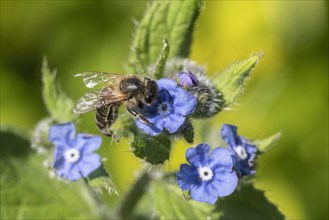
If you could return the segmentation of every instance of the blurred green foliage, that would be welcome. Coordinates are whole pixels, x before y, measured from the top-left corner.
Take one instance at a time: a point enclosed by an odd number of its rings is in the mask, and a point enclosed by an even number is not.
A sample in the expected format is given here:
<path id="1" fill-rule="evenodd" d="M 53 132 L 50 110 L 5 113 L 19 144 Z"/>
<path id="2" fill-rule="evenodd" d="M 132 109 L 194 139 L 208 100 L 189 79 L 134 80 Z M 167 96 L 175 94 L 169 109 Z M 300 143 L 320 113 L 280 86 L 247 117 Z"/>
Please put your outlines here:
<path id="1" fill-rule="evenodd" d="M 11 130 L 1 128 L 1 159 L 0 163 L 1 179 L 1 187 L 7 187 L 1 190 L 1 219 L 27 219 L 32 217 L 35 219 L 43 219 L 47 216 L 47 219 L 76 218 L 98 218 L 100 217 L 96 210 L 92 200 L 88 198 L 86 191 L 86 185 L 81 182 L 76 185 L 68 184 L 63 181 L 56 181 L 53 175 L 52 179 L 44 165 L 44 158 L 39 155 L 33 157 L 32 151 L 28 140 L 15 133 Z"/>
<path id="2" fill-rule="evenodd" d="M 263 51 L 265 55 L 254 71 L 239 102 L 231 111 L 226 111 L 207 121 L 196 121 L 196 143 L 202 141 L 219 143 L 219 129 L 222 123 L 237 124 L 240 134 L 257 139 L 261 139 L 281 130 L 282 137 L 275 147 L 259 159 L 255 186 L 264 190 L 271 201 L 278 205 L 279 209 L 290 219 L 328 219 L 328 3 L 324 1 L 208 1 L 195 27 L 194 39 L 191 50 L 191 58 L 202 64 L 208 64 L 209 72 L 218 72 L 234 61 L 238 60 L 256 52 Z M 1 123 L 10 124 L 26 129 L 32 129 L 39 120 L 47 115 L 41 94 L 41 65 L 43 54 L 48 57 L 50 68 L 58 68 L 58 76 L 64 91 L 76 101 L 87 89 L 72 74 L 92 70 L 125 73 L 125 64 L 128 60 L 133 26 L 132 18 L 141 19 L 146 2 L 138 1 L 1 1 Z M 134 173 L 142 163 L 130 152 L 126 141 L 116 145 L 106 138 L 99 152 L 109 160 L 105 163 L 121 193 L 128 189 L 134 178 Z M 181 141 L 174 146 L 171 161 L 165 165 L 168 170 L 177 170 L 179 164 L 185 162 L 184 153 L 189 145 Z M 81 117 L 79 130 L 97 134 L 93 113 Z"/>

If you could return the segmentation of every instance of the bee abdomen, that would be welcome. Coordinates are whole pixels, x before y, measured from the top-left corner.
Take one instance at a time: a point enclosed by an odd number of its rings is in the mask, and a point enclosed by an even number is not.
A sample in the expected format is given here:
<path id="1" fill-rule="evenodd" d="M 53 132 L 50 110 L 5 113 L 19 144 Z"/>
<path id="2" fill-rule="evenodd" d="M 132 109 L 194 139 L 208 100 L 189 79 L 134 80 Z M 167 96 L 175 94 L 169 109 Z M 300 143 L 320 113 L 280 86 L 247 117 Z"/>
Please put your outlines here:
<path id="1" fill-rule="evenodd" d="M 112 137 L 114 133 L 112 130 L 109 130 L 110 126 L 114 123 L 118 115 L 118 105 L 110 104 L 112 105 L 108 105 L 97 108 L 96 113 L 96 124 L 99 130 L 103 135 L 107 136 Z"/>

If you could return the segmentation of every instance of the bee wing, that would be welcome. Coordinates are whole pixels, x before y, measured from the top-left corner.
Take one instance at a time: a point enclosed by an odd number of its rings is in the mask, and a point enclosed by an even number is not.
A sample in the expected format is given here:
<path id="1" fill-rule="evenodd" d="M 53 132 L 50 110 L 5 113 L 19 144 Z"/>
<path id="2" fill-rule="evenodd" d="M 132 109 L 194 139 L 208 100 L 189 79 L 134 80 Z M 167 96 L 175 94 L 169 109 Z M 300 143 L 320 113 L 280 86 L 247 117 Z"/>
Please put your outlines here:
<path id="1" fill-rule="evenodd" d="M 127 100 L 127 96 L 115 90 L 107 89 L 108 90 L 90 92 L 85 94 L 84 96 L 79 99 L 74 109 L 73 108 L 73 112 L 77 114 L 81 114 L 89 112 L 106 105 L 117 103 Z"/>
<path id="2" fill-rule="evenodd" d="M 95 110 L 97 107 L 100 94 L 99 90 L 95 92 L 91 92 L 87 93 L 82 97 L 79 99 L 76 105 L 73 110 L 74 113 L 77 114 L 81 114 Z"/>
<path id="3" fill-rule="evenodd" d="M 115 74 L 117 73 L 98 72 L 82 72 L 84 73 L 80 73 L 73 75 L 76 77 L 83 77 L 83 80 L 86 86 L 86 87 L 91 88 L 101 83 L 112 82 L 118 82 L 123 77 L 127 75 Z"/>

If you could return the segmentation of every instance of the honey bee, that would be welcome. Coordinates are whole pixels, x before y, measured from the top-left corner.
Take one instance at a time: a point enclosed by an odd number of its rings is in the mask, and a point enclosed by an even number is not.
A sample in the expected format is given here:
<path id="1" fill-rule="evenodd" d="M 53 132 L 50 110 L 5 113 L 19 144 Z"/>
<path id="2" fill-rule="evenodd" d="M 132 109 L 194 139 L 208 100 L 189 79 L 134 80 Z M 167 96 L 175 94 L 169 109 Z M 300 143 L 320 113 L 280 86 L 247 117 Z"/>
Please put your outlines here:
<path id="1" fill-rule="evenodd" d="M 137 118 L 142 122 L 149 125 L 153 124 L 135 109 L 142 109 L 144 105 L 152 105 L 157 100 L 158 88 L 156 82 L 149 78 L 142 79 L 138 77 L 130 75 L 125 75 L 102 72 L 85 72 L 74 75 L 77 77 L 82 77 L 86 87 L 91 88 L 101 83 L 108 83 L 108 85 L 98 91 L 89 92 L 79 99 L 73 111 L 75 114 L 81 114 L 95 110 L 96 110 L 96 124 L 99 130 L 103 135 L 111 137 L 115 139 L 113 131 L 109 129 L 118 117 L 118 111 L 121 104 L 124 104 L 128 112 L 133 116 Z"/>

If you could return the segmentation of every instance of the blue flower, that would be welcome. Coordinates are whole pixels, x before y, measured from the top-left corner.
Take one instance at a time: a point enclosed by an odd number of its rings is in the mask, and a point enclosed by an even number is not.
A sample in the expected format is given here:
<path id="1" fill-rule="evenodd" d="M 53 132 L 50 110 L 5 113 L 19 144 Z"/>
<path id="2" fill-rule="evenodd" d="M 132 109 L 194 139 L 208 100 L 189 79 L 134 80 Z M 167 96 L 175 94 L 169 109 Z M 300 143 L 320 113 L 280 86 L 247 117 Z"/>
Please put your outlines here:
<path id="1" fill-rule="evenodd" d="M 183 125 L 185 121 L 187 116 L 194 112 L 197 102 L 194 96 L 179 86 L 178 86 L 176 82 L 172 80 L 163 78 L 163 79 L 157 80 L 158 90 L 158 98 L 156 102 L 150 106 L 144 105 L 142 109 L 137 109 L 152 125 L 145 124 L 139 120 L 136 120 L 136 124 L 138 128 L 142 130 L 146 133 L 152 136 L 155 136 L 161 133 L 164 129 L 170 133 L 174 133 Z"/>
<path id="2" fill-rule="evenodd" d="M 184 71 L 179 73 L 180 85 L 184 87 L 193 87 L 197 85 L 198 84 L 198 80 L 194 74 L 190 71 Z"/>
<path id="3" fill-rule="evenodd" d="M 190 195 L 193 200 L 214 204 L 218 198 L 230 195 L 235 189 L 238 182 L 238 178 L 236 174 L 232 169 L 234 164 L 234 160 L 231 151 L 220 147 L 216 148 L 210 154 L 210 147 L 206 144 L 200 144 L 194 148 L 189 148 L 186 152 L 186 157 L 190 165 L 186 164 L 182 164 L 177 174 L 177 182 L 181 189 L 190 191 Z"/>
<path id="4" fill-rule="evenodd" d="M 257 149 L 257 147 L 244 137 L 240 136 L 237 135 L 237 127 L 232 125 L 226 124 L 224 124 L 221 130 L 221 134 L 222 138 L 226 141 L 230 149 L 234 152 L 236 159 L 235 166 L 237 170 L 241 173 L 241 176 L 250 175 L 255 173 L 254 166 L 254 161 L 256 157 Z"/>
<path id="5" fill-rule="evenodd" d="M 53 166 L 56 170 L 58 176 L 73 181 L 77 180 L 83 177 L 86 177 L 92 172 L 101 166 L 101 159 L 99 155 L 93 152 L 99 148 L 101 144 L 101 137 L 97 136 L 93 136 L 85 134 L 78 134 L 76 137 L 74 125 L 73 123 L 64 123 L 66 124 L 61 124 L 50 127 L 49 134 L 49 140 L 55 145 L 55 149 L 54 156 L 55 160 Z"/>

